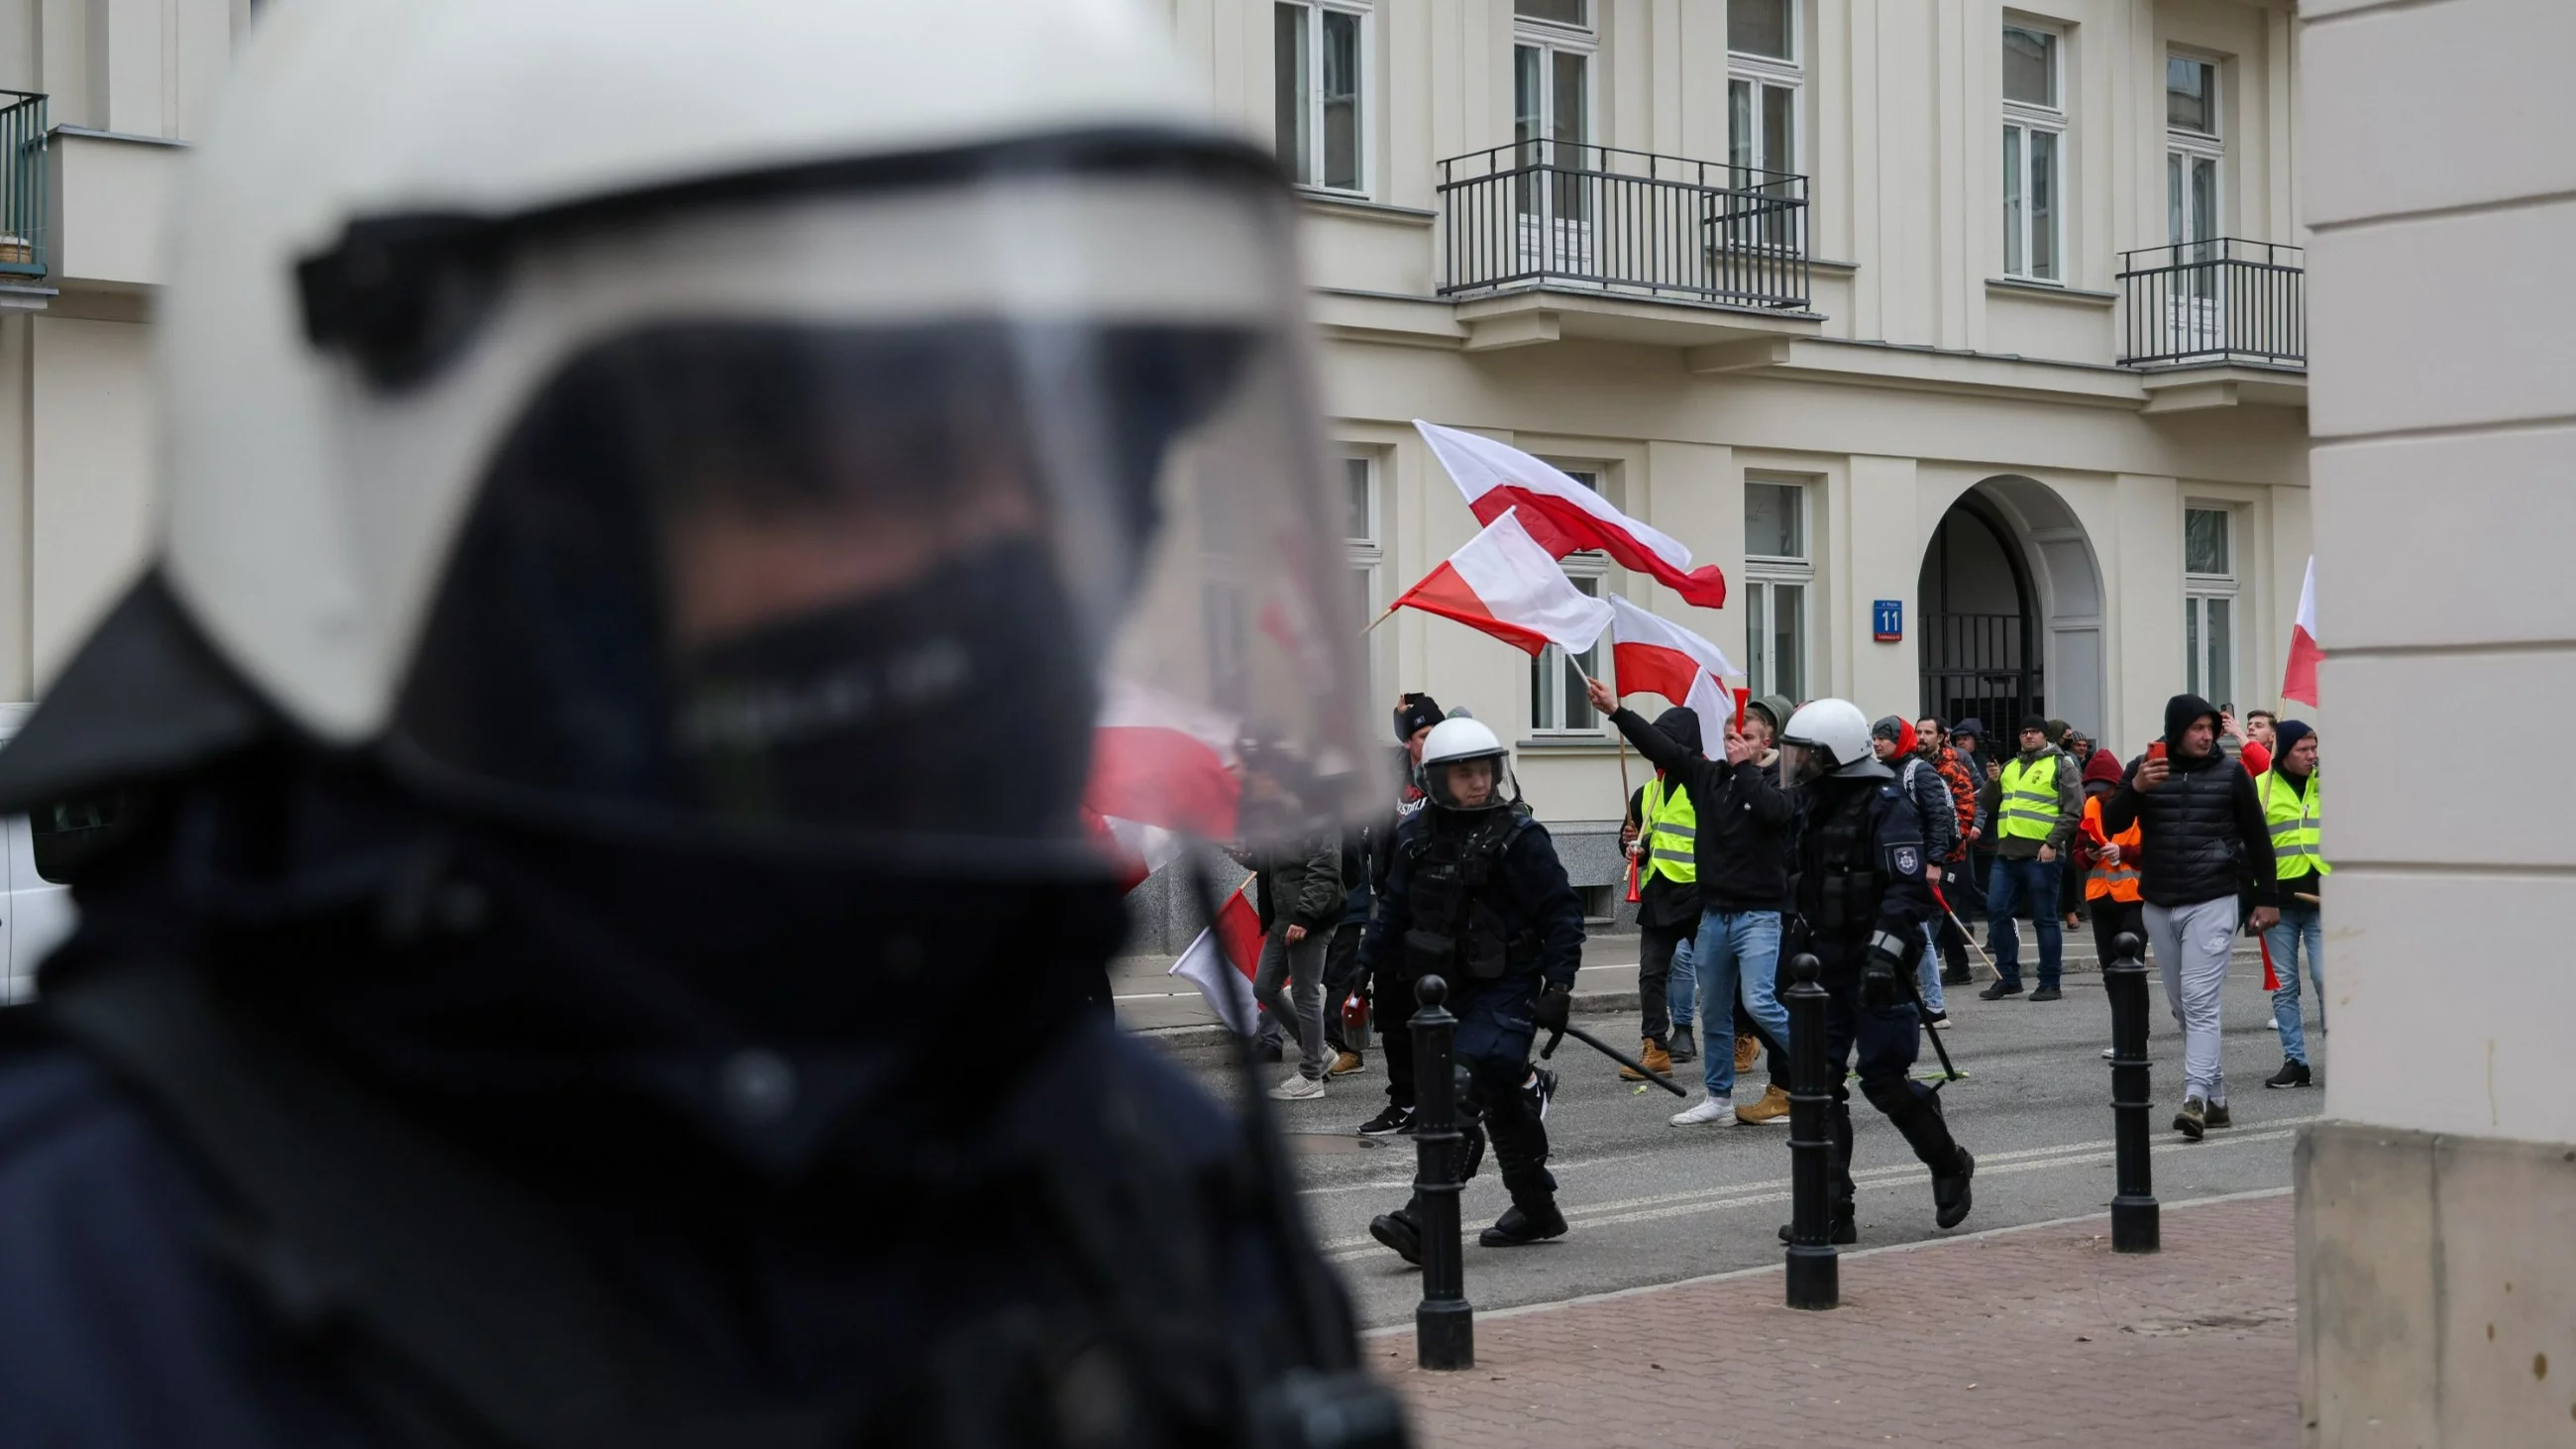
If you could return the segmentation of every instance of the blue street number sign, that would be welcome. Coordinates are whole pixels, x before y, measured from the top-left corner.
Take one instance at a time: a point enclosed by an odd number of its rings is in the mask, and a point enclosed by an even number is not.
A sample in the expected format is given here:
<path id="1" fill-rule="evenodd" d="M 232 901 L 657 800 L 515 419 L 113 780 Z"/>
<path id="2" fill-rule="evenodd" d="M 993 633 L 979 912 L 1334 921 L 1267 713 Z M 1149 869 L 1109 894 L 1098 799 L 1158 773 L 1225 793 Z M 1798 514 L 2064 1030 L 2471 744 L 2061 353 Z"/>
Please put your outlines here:
<path id="1" fill-rule="evenodd" d="M 1874 625 L 1874 637 L 1877 642 L 1900 642 L 1903 638 L 1903 606 L 1901 600 L 1881 599 L 1874 601 L 1873 609 Z"/>

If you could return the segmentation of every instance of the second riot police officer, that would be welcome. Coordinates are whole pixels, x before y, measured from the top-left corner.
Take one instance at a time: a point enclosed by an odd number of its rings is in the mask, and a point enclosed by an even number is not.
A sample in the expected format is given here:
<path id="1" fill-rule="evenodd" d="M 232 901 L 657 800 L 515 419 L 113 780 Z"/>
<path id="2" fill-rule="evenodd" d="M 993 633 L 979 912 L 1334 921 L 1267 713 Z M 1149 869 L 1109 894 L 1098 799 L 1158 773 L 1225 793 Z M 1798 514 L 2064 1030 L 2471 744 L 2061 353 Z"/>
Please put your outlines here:
<path id="1" fill-rule="evenodd" d="M 1826 1008 L 1826 1050 L 1832 1085 L 1833 1243 L 1856 1242 L 1855 1188 L 1850 1169 L 1854 1137 L 1845 1072 L 1855 1051 L 1861 1092 L 1893 1123 L 1932 1174 L 1937 1224 L 1949 1229 L 1970 1213 L 1973 1157 L 1951 1137 L 1936 1093 L 1910 1075 L 1919 1050 L 1919 1014 L 1908 984 L 1935 901 L 1924 878 L 1925 850 L 1916 813 L 1888 766 L 1875 759 L 1867 717 L 1851 702 L 1824 698 L 1797 710 L 1783 732 L 1782 782 L 1800 796 L 1800 839 L 1793 857 L 1792 917 L 1783 946 L 1783 961 L 1813 953 L 1830 998 Z"/>
<path id="2" fill-rule="evenodd" d="M 1381 980 L 1441 975 L 1457 1018 L 1455 1053 L 1466 1081 L 1461 1113 L 1467 1137 L 1461 1180 L 1474 1176 L 1488 1135 L 1513 1205 L 1479 1240 L 1487 1247 L 1514 1246 L 1561 1236 L 1568 1227 L 1555 1202 L 1540 1095 L 1530 1091 L 1529 1053 L 1537 1030 L 1565 1027 L 1583 939 L 1582 909 L 1545 828 L 1532 819 L 1511 779 L 1508 752 L 1487 725 L 1457 716 L 1434 727 L 1421 754 L 1420 781 L 1430 806 L 1405 822 L 1396 838 L 1393 866 L 1360 946 L 1362 969 Z M 1373 1220 L 1371 1234 L 1410 1262 L 1420 1263 L 1419 1200 Z"/>

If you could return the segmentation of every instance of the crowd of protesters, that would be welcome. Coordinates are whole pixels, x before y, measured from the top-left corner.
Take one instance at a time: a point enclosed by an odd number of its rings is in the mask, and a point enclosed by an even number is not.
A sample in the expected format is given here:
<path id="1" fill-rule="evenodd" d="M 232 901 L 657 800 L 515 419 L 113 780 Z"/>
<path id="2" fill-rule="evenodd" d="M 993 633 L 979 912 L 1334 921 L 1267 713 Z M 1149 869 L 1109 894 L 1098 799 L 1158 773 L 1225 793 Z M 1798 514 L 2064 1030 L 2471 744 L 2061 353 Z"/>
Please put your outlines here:
<path id="1" fill-rule="evenodd" d="M 2113 960 L 2124 936 L 2141 941 L 2183 1038 L 2183 1103 L 2172 1125 L 2190 1139 L 2232 1121 L 2219 1048 L 2221 988 L 2241 935 L 2262 940 L 2284 1062 L 2264 1085 L 2301 1088 L 2315 1081 L 2302 1015 L 2302 968 L 2322 1007 L 2322 884 L 2330 869 L 2319 847 L 2318 735 L 2310 725 L 2257 710 L 2240 723 L 2229 710 L 2187 693 L 2169 701 L 2162 736 L 2125 760 L 2078 728 L 2032 713 L 1999 739 L 1980 720 L 1890 715 L 1875 721 L 1872 741 L 1917 814 L 1941 917 L 1926 932 L 1914 987 L 1928 1028 L 1951 1028 L 1950 990 L 1975 982 L 1974 957 L 1989 966 L 1982 1002 L 2062 1000 L 2066 932 L 2088 926 L 2097 961 Z M 1621 726 L 1656 773 L 1630 793 L 1620 841 L 1631 862 L 1638 934 L 1639 1066 L 1658 1075 L 1697 1065 L 1703 1099 L 1671 1118 L 1675 1126 L 1787 1123 L 1788 1019 L 1779 999 L 1779 951 L 1797 809 L 1779 782 L 1776 738 L 1795 706 L 1778 696 L 1752 700 L 1709 752 L 1707 723 L 1679 706 Z M 1382 822 L 1343 841 L 1315 840 L 1252 862 L 1265 941 L 1255 986 L 1269 1051 L 1298 1068 L 1273 1094 L 1289 1099 L 1321 1095 L 1328 1079 L 1365 1073 L 1372 1038 L 1384 1055 L 1386 1106 L 1358 1130 L 1377 1136 L 1405 1131 L 1414 1109 L 1409 1000 L 1357 980 L 1354 946 L 1387 870 L 1386 845 L 1423 796 L 1409 783 Z M 1395 711 L 1396 735 L 1411 762 L 1443 711 L 1428 695 L 1406 694 Z M 1740 1108 L 1734 1101 L 1739 1076 L 1758 1092 Z M 2026 984 L 2023 924 L 2033 936 Z"/>

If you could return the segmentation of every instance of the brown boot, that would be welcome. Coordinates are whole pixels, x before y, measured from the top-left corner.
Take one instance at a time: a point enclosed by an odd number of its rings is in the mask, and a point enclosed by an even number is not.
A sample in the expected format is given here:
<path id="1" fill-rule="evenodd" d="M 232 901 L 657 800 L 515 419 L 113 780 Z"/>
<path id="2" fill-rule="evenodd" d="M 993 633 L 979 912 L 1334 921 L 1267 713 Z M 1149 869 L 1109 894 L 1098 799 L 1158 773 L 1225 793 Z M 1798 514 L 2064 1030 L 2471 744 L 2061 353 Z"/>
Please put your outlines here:
<path id="1" fill-rule="evenodd" d="M 1667 1049 L 1652 1038 L 1643 1038 L 1639 1058 L 1641 1064 L 1655 1074 L 1669 1076 L 1672 1070 L 1672 1060 Z M 1630 1068 L 1623 1067 L 1619 1075 L 1623 1080 L 1645 1081 L 1644 1075 Z"/>
<path id="2" fill-rule="evenodd" d="M 1762 1047 L 1759 1037 L 1748 1035 L 1740 1035 L 1735 1038 L 1734 1051 L 1734 1070 L 1739 1075 L 1749 1072 L 1760 1059 Z"/>
<path id="3" fill-rule="evenodd" d="M 1765 1095 L 1756 1103 L 1737 1110 L 1738 1123 L 1749 1124 L 1786 1123 L 1791 1113 L 1791 1102 L 1788 1093 L 1775 1083 L 1766 1088 Z"/>

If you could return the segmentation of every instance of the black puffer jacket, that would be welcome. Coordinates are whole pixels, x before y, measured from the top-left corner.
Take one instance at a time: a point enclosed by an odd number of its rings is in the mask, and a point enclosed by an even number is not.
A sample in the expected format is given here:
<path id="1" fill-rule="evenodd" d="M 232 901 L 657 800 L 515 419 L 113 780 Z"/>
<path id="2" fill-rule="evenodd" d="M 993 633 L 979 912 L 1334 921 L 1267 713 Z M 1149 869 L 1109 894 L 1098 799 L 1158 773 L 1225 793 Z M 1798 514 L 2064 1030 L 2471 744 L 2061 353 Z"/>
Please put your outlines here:
<path id="1" fill-rule="evenodd" d="M 2103 831 L 2114 836 L 2135 824 L 2142 825 L 2141 892 L 2147 903 L 2173 908 L 2250 892 L 2257 906 L 2277 906 L 2278 898 L 2268 827 L 2250 775 L 2214 747 L 2196 760 L 2183 757 L 2180 738 L 2203 715 L 2216 720 L 2217 708 L 2195 694 L 2173 696 L 2166 709 L 2165 741 L 2171 772 L 2162 786 L 2142 792 L 2134 782 L 2142 759 L 2129 762 L 2120 789 L 2103 808 Z"/>
<path id="2" fill-rule="evenodd" d="M 1696 879 L 1686 884 L 1659 874 L 1645 874 L 1641 889 L 1638 916 L 1640 927 L 1666 932 L 1695 928 L 1701 914 L 1701 895 Z M 1676 706 L 1665 711 L 1654 721 L 1654 727 L 1694 754 L 1702 748 L 1701 726 L 1694 709 Z M 1637 818 L 1642 807 L 1632 798 L 1630 815 Z M 1697 863 L 1696 844 L 1694 839 L 1693 863 Z M 1678 780 L 1671 788 L 1681 789 Z"/>
<path id="3" fill-rule="evenodd" d="M 1787 902 L 1789 849 L 1794 838 L 1794 803 L 1776 786 L 1776 777 L 1749 761 L 1741 765 L 1703 758 L 1698 749 L 1685 747 L 1629 709 L 1614 712 L 1611 720 L 1648 761 L 1678 780 L 1692 796 L 1697 822 L 1697 872 L 1703 908 L 1723 912 L 1783 910 Z"/>

